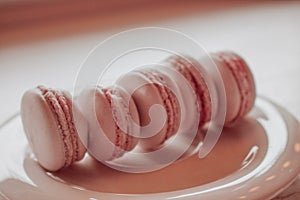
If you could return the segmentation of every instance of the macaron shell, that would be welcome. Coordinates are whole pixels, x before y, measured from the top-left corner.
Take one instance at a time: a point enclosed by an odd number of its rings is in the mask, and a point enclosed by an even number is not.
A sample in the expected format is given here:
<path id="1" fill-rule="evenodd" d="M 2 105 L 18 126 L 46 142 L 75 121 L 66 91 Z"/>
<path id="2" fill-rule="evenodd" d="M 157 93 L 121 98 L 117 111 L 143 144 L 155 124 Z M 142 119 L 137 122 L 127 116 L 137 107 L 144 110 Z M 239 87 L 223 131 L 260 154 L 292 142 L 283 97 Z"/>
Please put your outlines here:
<path id="1" fill-rule="evenodd" d="M 216 54 L 211 54 L 213 60 L 217 66 L 222 77 L 225 90 L 226 98 L 226 111 L 225 122 L 225 126 L 230 126 L 233 122 L 233 120 L 237 118 L 235 117 L 238 115 L 241 103 L 241 100 L 238 86 L 232 73 L 224 63 Z"/>
<path id="2" fill-rule="evenodd" d="M 211 119 L 212 110 L 211 99 L 210 94 L 208 88 L 204 79 L 204 76 L 207 74 L 201 74 L 201 72 L 196 68 L 202 66 L 196 66 L 200 64 L 197 64 L 195 60 L 194 62 L 189 65 L 188 64 L 188 69 L 192 75 L 196 82 L 198 91 L 197 91 L 200 96 L 201 102 L 198 103 L 201 105 L 200 124 L 201 126 L 210 121 Z M 188 60 L 191 62 L 194 60 Z"/>
<path id="3" fill-rule="evenodd" d="M 170 75 L 170 71 L 168 68 L 164 67 L 160 66 L 162 67 L 157 68 L 159 67 L 149 69 L 149 70 L 152 74 L 153 78 L 155 78 L 155 81 L 161 84 L 158 89 L 159 89 L 160 95 L 163 100 L 164 104 L 167 114 L 167 122 L 166 120 L 167 130 L 165 136 L 165 140 L 169 139 L 171 137 L 177 133 L 179 129 L 181 118 L 181 109 L 179 101 L 180 100 L 176 97 L 180 98 L 181 93 L 179 88 L 178 83 L 181 84 L 180 80 L 177 82 L 175 81 L 176 77 L 172 77 L 172 72 Z M 176 92 L 177 94 L 179 96 L 176 96 Z"/>
<path id="4" fill-rule="evenodd" d="M 166 74 L 165 79 L 169 88 L 172 89 L 174 95 L 170 95 L 172 99 L 174 110 L 174 114 L 175 114 L 173 127 L 174 129 L 174 134 L 180 133 L 184 133 L 185 135 L 189 135 L 197 129 L 198 127 L 200 115 L 200 109 L 198 105 L 197 96 L 190 82 L 185 78 L 187 77 L 176 70 L 172 64 L 170 67 L 171 62 L 164 62 L 162 67 L 156 70 L 163 74 Z"/>
<path id="5" fill-rule="evenodd" d="M 119 87 L 110 87 L 106 89 L 106 98 L 110 100 L 111 111 L 113 114 L 114 120 L 118 127 L 117 131 L 121 140 L 119 141 L 121 142 L 120 146 L 123 150 L 128 151 L 132 150 L 137 144 L 139 139 L 140 133 L 140 129 L 139 114 L 133 99 L 123 88 Z"/>
<path id="6" fill-rule="evenodd" d="M 24 129 L 28 140 L 33 152 L 35 155 L 39 163 L 46 169 L 50 171 L 56 171 L 64 167 L 65 163 L 65 151 L 64 144 L 59 131 L 58 127 L 59 125 L 55 116 L 45 100 L 41 93 L 38 89 L 33 89 L 26 92 L 22 98 L 21 107 L 21 113 L 23 124 Z"/>
<path id="7" fill-rule="evenodd" d="M 201 74 L 201 70 L 200 72 L 197 68 L 201 68 L 200 64 L 195 60 L 192 58 L 188 56 L 183 57 L 177 56 L 172 56 L 168 58 L 167 58 L 165 62 L 170 66 L 174 68 L 185 77 L 185 78 L 190 84 L 194 91 L 197 96 L 198 107 L 200 114 L 200 118 L 199 125 L 202 126 L 210 120 L 211 116 L 211 101 L 209 91 L 207 86 L 203 77 L 206 74 Z"/>
<path id="8" fill-rule="evenodd" d="M 233 93 L 225 93 L 231 95 L 227 99 L 227 101 L 233 101 L 228 103 L 234 104 L 234 100 L 239 103 L 238 111 L 235 114 L 235 116 L 231 116 L 231 120 L 227 121 L 227 125 L 230 126 L 236 123 L 240 119 L 244 116 L 253 108 L 256 96 L 256 92 L 254 79 L 250 69 L 244 59 L 235 53 L 228 51 L 224 52 L 220 52 L 213 54 L 213 59 L 219 63 L 219 67 L 220 71 L 223 70 L 229 71 L 234 79 L 236 86 L 238 90 L 237 92 L 239 96 L 239 101 L 235 99 L 236 97 L 236 90 L 233 95 Z M 233 109 L 233 106 L 227 108 L 227 110 L 231 109 Z"/>
<path id="9" fill-rule="evenodd" d="M 154 122 L 150 119 L 149 115 L 149 111 L 152 106 L 156 104 L 159 105 L 164 106 L 164 103 L 160 93 L 153 83 L 151 83 L 147 77 L 141 73 L 136 71 L 131 71 L 125 75 L 120 78 L 118 84 L 128 91 L 134 91 L 132 95 L 138 111 L 140 118 L 140 123 L 142 127 Z M 156 135 L 146 138 L 141 138 L 139 145 L 144 149 L 150 149 L 148 150 L 154 149 L 160 145 L 165 140 L 165 136 L 167 129 L 167 124 L 165 123 L 158 133 L 150 133 Z M 160 124 L 153 124 L 153 126 L 160 128 Z M 141 132 L 141 136 L 144 137 L 143 132 Z M 161 118 L 161 115 L 159 115 L 158 118 Z"/>
<path id="10" fill-rule="evenodd" d="M 227 59 L 231 60 L 231 65 L 233 65 L 236 67 L 230 67 L 233 69 L 231 69 L 234 74 L 240 90 L 240 94 L 242 97 L 242 107 L 241 105 L 239 116 L 243 116 L 246 114 L 253 108 L 256 96 L 256 91 L 254 77 L 251 71 L 246 62 L 242 57 L 235 53 L 231 52 L 223 52 L 223 55 L 227 56 Z"/>
<path id="11" fill-rule="evenodd" d="M 102 91 L 98 91 L 98 88 L 92 86 L 83 90 L 77 99 L 78 104 L 80 110 L 87 121 L 88 125 L 88 135 L 87 140 L 85 144 L 90 155 L 98 160 L 104 161 L 112 159 L 114 154 L 115 146 L 115 142 L 117 138 L 115 133 L 116 125 L 113 119 L 110 107 L 110 105 Z"/>
<path id="12" fill-rule="evenodd" d="M 139 124 L 139 116 L 136 108 L 132 98 L 129 102 L 129 106 L 128 111 L 125 107 L 121 107 L 115 108 L 118 110 L 112 110 L 111 98 L 117 98 L 118 101 L 122 101 L 122 97 L 115 94 L 110 94 L 102 88 L 93 86 L 84 90 L 78 98 L 78 102 L 81 109 L 84 115 L 88 122 L 89 126 L 89 132 L 87 144 L 89 152 L 92 156 L 99 160 L 103 161 L 112 160 L 116 158 L 121 157 L 126 151 L 130 151 L 136 146 L 138 142 L 138 138 L 133 137 L 129 135 L 120 129 L 115 121 L 113 114 L 113 112 L 116 114 L 126 115 L 130 115 L 132 119 L 135 123 Z M 129 126 L 128 130 L 133 131 L 140 131 L 138 130 L 134 130 L 129 121 L 124 120 L 123 122 L 122 120 L 118 122 L 119 126 L 121 124 L 127 127 Z M 126 104 L 122 102 L 119 102 L 118 105 L 123 106 Z M 136 135 L 139 133 L 131 133 L 130 134 Z M 122 113 L 127 111 L 130 113 Z"/>

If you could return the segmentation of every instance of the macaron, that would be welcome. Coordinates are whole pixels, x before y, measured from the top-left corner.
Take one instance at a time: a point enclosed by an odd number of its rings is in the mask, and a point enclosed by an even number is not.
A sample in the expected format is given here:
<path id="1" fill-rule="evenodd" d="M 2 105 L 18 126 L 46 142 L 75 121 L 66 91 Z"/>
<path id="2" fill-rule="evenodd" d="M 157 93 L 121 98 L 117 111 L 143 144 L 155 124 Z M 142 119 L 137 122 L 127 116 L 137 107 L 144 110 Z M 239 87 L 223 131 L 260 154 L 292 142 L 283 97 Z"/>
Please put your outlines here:
<path id="1" fill-rule="evenodd" d="M 180 56 L 170 56 L 164 61 L 164 65 L 169 66 L 173 68 L 179 72 L 186 80 L 194 91 L 197 98 L 198 110 L 200 114 L 199 121 L 199 127 L 201 127 L 206 123 L 211 120 L 211 112 L 212 114 L 211 108 L 212 110 L 210 95 L 208 88 L 204 79 L 204 75 L 200 73 L 201 72 L 195 68 L 197 64 L 195 60 L 191 58 L 186 59 Z M 181 84 L 183 83 L 178 83 Z M 181 94 L 184 95 L 186 94 Z"/>
<path id="2" fill-rule="evenodd" d="M 87 146 L 90 154 L 99 161 L 108 161 L 116 159 L 120 157 L 125 153 L 135 148 L 138 142 L 139 132 L 139 115 L 134 101 L 122 88 L 114 87 L 105 88 L 94 86 L 85 89 L 78 97 L 78 104 L 83 114 L 87 120 L 89 129 Z"/>
<path id="3" fill-rule="evenodd" d="M 123 76 L 118 80 L 118 84 L 126 90 L 132 92 L 132 97 L 136 105 L 139 114 L 141 127 L 144 127 L 150 124 L 153 128 L 152 130 L 144 132 L 142 130 L 139 146 L 143 149 L 150 150 L 154 150 L 162 146 L 165 142 L 168 139 L 177 133 L 179 127 L 180 121 L 180 108 L 179 103 L 175 95 L 171 89 L 166 85 L 167 79 L 171 78 L 165 73 L 155 68 L 142 68 L 144 69 L 135 70 L 130 72 Z M 165 116 L 164 118 L 161 112 L 157 112 L 153 113 L 152 120 L 149 115 L 150 109 L 153 105 L 157 105 L 161 106 L 165 112 Z"/>
<path id="4" fill-rule="evenodd" d="M 252 73 L 248 65 L 244 59 L 239 55 L 233 52 L 227 51 L 210 54 L 212 58 L 216 64 L 221 73 L 223 80 L 226 94 L 227 98 L 227 105 L 226 124 L 230 126 L 236 123 L 240 119 L 244 117 L 254 106 L 256 95 L 256 91 L 254 78 Z"/>
<path id="5" fill-rule="evenodd" d="M 113 87 L 104 88 L 97 86 L 88 87 L 76 98 L 76 102 L 72 102 L 70 94 L 62 90 L 56 90 L 40 86 L 25 93 L 22 100 L 21 109 L 21 114 L 25 132 L 31 147 L 40 164 L 49 171 L 56 171 L 67 167 L 83 158 L 86 151 L 96 159 L 102 161 L 110 161 L 122 157 L 126 152 L 131 151 L 138 145 L 142 150 L 151 151 L 160 148 L 165 144 L 167 140 L 179 132 L 189 133 L 196 127 L 201 128 L 211 120 L 212 106 L 210 93 L 204 78 L 208 78 L 204 71 L 199 71 L 196 67 L 201 67 L 197 61 L 192 59 L 187 60 L 179 56 L 171 56 L 162 62 L 162 66 L 149 67 L 135 70 L 121 76 Z M 235 53 L 225 51 L 210 54 L 221 75 L 226 95 L 226 107 L 225 126 L 231 126 L 246 115 L 254 106 L 256 95 L 254 79 L 249 67 L 243 58 Z M 155 104 L 163 108 L 164 113 L 151 110 Z M 153 132 L 148 138 L 149 130 Z M 179 73 L 184 79 L 177 77 Z M 147 125 L 151 126 L 145 132 Z M 175 89 L 178 93 L 174 94 Z M 202 135 L 201 130 L 198 134 Z"/>
<path id="6" fill-rule="evenodd" d="M 21 116 L 25 133 L 30 146 L 40 165 L 49 171 L 57 171 L 67 167 L 76 161 L 80 160 L 84 157 L 86 150 L 83 144 L 82 140 L 85 140 L 85 136 L 87 133 L 87 127 L 85 119 L 83 118 L 76 105 L 73 105 L 71 96 L 68 92 L 61 90 L 56 90 L 42 86 L 39 86 L 35 88 L 27 91 L 23 96 L 21 104 Z M 73 116 L 76 112 L 76 122 Z M 82 133 L 80 138 L 78 132 Z"/>
<path id="7" fill-rule="evenodd" d="M 254 79 L 252 74 L 247 64 L 243 58 L 235 53 L 227 51 L 221 52 L 211 54 L 212 59 L 215 63 L 221 75 L 224 86 L 226 97 L 226 107 L 225 126 L 231 126 L 248 113 L 253 108 L 256 95 Z M 172 67 L 184 76 L 194 90 L 197 96 L 198 106 L 199 104 L 200 119 L 199 126 L 201 127 L 211 120 L 212 106 L 209 91 L 204 79 L 205 74 L 201 74 L 199 70 L 196 69 L 199 63 L 191 58 L 186 59 L 179 56 L 171 56 L 165 60 L 164 64 Z"/>

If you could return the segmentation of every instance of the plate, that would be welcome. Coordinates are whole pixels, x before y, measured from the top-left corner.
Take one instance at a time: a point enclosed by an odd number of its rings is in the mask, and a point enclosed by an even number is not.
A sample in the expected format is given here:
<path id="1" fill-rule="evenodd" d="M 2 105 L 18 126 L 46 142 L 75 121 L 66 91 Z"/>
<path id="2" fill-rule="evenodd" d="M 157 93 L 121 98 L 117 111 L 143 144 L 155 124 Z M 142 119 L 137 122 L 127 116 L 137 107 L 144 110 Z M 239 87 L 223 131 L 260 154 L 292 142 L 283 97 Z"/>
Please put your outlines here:
<path id="1" fill-rule="evenodd" d="M 15 200 L 24 199 L 83 199 L 87 200 L 110 199 L 114 200 L 129 199 L 194 200 L 198 199 L 215 200 L 225 199 L 236 200 L 246 199 L 250 200 L 271 199 L 288 187 L 296 178 L 300 171 L 300 124 L 294 117 L 281 107 L 264 98 L 261 97 L 257 99 L 255 107 L 248 116 L 233 127 L 224 129 L 221 137 L 211 153 L 203 159 L 199 159 L 196 155 L 173 164 L 163 169 L 154 172 L 142 174 L 131 174 L 116 171 L 94 160 L 87 155 L 84 160 L 69 168 L 56 173 L 50 173 L 43 170 L 37 163 L 28 146 L 23 130 L 20 116 L 17 114 L 0 126 L 0 145 L 1 151 L 0 174 L 0 199 L 11 199 Z"/>

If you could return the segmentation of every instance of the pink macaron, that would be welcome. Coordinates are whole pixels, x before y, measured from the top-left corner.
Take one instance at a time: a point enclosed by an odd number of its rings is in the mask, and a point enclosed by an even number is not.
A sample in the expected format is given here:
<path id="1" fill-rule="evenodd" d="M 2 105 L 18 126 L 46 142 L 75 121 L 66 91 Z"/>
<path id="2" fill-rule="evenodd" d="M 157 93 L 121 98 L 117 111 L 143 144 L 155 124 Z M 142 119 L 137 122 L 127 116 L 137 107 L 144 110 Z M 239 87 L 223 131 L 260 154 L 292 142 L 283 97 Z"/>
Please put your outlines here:
<path id="1" fill-rule="evenodd" d="M 147 138 L 142 138 L 140 142 L 141 147 L 148 150 L 157 148 L 161 146 L 171 137 L 177 133 L 180 121 L 193 123 L 195 119 L 190 111 L 186 110 L 187 106 L 183 107 L 183 113 L 180 108 L 178 100 L 166 84 L 167 80 L 174 79 L 172 88 L 181 88 L 185 83 L 172 75 L 170 70 L 160 66 L 154 66 L 132 71 L 121 77 L 117 84 L 132 92 L 132 96 L 137 106 L 138 111 L 140 115 L 141 126 L 145 126 L 150 123 L 149 110 L 152 105 L 162 105 L 167 113 L 167 118 L 165 124 L 158 133 L 151 137 Z M 226 101 L 225 126 L 231 126 L 249 112 L 254 105 L 255 97 L 255 86 L 253 76 L 247 64 L 241 57 L 234 53 L 230 52 L 219 52 L 210 55 L 215 63 L 220 73 L 224 85 L 226 96 Z M 204 78 L 209 78 L 205 72 L 197 69 L 199 62 L 191 58 L 186 59 L 179 56 L 171 56 L 163 61 L 161 65 L 175 70 L 181 74 L 188 83 L 196 96 L 195 101 L 189 99 L 194 98 L 185 90 L 181 90 L 181 96 L 189 103 L 195 104 L 199 113 L 199 120 L 198 127 L 201 128 L 211 120 L 212 107 L 210 93 Z M 163 119 L 161 115 L 157 114 L 157 118 Z"/>
<path id="2" fill-rule="evenodd" d="M 212 59 L 217 65 L 221 73 L 223 80 L 227 97 L 227 111 L 226 124 L 232 125 L 244 116 L 253 108 L 255 101 L 256 95 L 256 91 L 254 79 L 253 75 L 249 67 L 244 59 L 236 53 L 228 51 L 224 51 L 211 54 Z"/>
<path id="3" fill-rule="evenodd" d="M 145 126 L 150 123 L 149 110 L 152 105 L 162 105 L 167 113 L 167 118 L 165 124 L 157 134 L 148 138 L 143 138 L 139 141 L 141 147 L 148 150 L 155 149 L 161 146 L 171 137 L 177 133 L 181 117 L 183 122 L 192 122 L 189 124 L 193 124 L 194 119 L 190 116 L 194 116 L 186 110 L 181 111 L 179 103 L 176 97 L 166 86 L 166 80 L 173 79 L 174 88 L 181 88 L 184 83 L 180 80 L 172 75 L 169 70 L 160 66 L 154 66 L 132 71 L 121 77 L 118 84 L 129 91 L 133 91 L 132 96 L 136 104 L 140 116 L 141 126 Z M 244 116 L 253 108 L 256 96 L 253 76 L 247 64 L 241 57 L 234 53 L 230 52 L 220 52 L 211 54 L 212 61 L 214 61 L 220 73 L 223 82 L 226 95 L 226 109 L 225 122 L 224 126 L 231 126 Z M 197 112 L 199 112 L 199 119 L 198 128 L 204 127 L 211 119 L 212 107 L 210 93 L 204 78 L 207 74 L 202 74 L 196 67 L 201 67 L 197 61 L 191 58 L 187 59 L 179 56 L 172 56 L 161 62 L 165 67 L 173 69 L 180 73 L 188 83 L 196 96 Z M 186 101 L 191 97 L 186 90 L 182 90 L 180 95 Z M 157 114 L 157 118 L 163 118 Z"/>
<path id="4" fill-rule="evenodd" d="M 118 84 L 126 90 L 132 92 L 132 97 L 137 107 L 138 112 L 140 117 L 140 123 L 142 127 L 144 127 L 150 124 L 154 127 L 150 132 L 141 132 L 141 136 L 139 145 L 143 149 L 149 150 L 153 150 L 158 148 L 163 145 L 165 141 L 177 133 L 179 127 L 180 121 L 180 107 L 176 97 L 174 93 L 167 87 L 166 83 L 170 77 L 165 73 L 158 69 L 154 68 L 142 68 L 144 69 L 135 70 L 130 72 L 123 76 L 118 80 Z M 153 118 L 158 120 L 151 119 L 149 115 L 150 109 L 153 105 L 160 105 L 166 112 L 165 120 L 161 113 L 157 112 L 153 113 Z M 154 135 L 148 137 L 147 134 Z"/>
<path id="5" fill-rule="evenodd" d="M 103 161 L 109 161 L 122 157 L 126 152 L 131 151 L 138 145 L 142 150 L 151 151 L 160 148 L 171 138 L 179 132 L 187 133 L 196 128 L 200 129 L 210 122 L 212 110 L 211 97 L 205 79 L 207 75 L 199 71 L 196 67 L 201 67 L 198 62 L 192 59 L 187 60 L 183 57 L 177 56 L 171 56 L 161 63 L 165 66 L 150 67 L 134 70 L 120 77 L 114 87 L 103 88 L 96 86 L 87 88 L 76 98 L 76 102 L 72 102 L 71 95 L 62 90 L 51 89 L 40 86 L 25 93 L 22 100 L 21 113 L 25 132 L 31 147 L 40 164 L 49 171 L 55 171 L 69 166 L 73 163 L 82 159 L 86 151 L 98 160 Z M 211 58 L 215 63 L 221 75 L 226 94 L 226 109 L 225 126 L 231 126 L 246 115 L 253 108 L 256 95 L 254 79 L 249 67 L 242 57 L 232 52 L 219 52 L 211 54 Z M 153 105 L 158 105 L 162 107 L 165 113 L 151 111 Z M 149 137 L 145 137 L 148 133 L 143 129 L 150 124 L 153 126 L 149 130 L 155 133 Z M 200 130 L 196 138 L 203 138 Z"/>
<path id="6" fill-rule="evenodd" d="M 70 166 L 73 162 L 81 160 L 83 158 L 86 151 L 82 141 L 87 133 L 87 127 L 85 119 L 84 119 L 76 106 L 72 104 L 72 98 L 68 92 L 61 90 L 55 90 L 41 86 L 27 91 L 22 98 L 21 107 L 21 115 L 24 129 L 31 148 L 41 166 L 50 171 L 56 171 Z M 77 118 L 75 123 L 72 113 L 76 113 Z M 78 132 L 80 132 L 82 137 L 79 139 Z"/>
<path id="7" fill-rule="evenodd" d="M 89 129 L 87 147 L 90 154 L 95 158 L 101 161 L 109 161 L 120 157 L 127 151 L 131 151 L 138 144 L 139 128 L 139 115 L 135 103 L 122 88 L 113 87 L 109 88 L 96 87 L 86 88 L 78 97 L 78 103 L 83 114 L 88 122 Z"/>
<path id="8" fill-rule="evenodd" d="M 199 127 L 203 126 L 206 123 L 211 120 L 211 103 L 210 94 L 207 86 L 204 79 L 204 75 L 199 72 L 196 68 L 198 64 L 194 59 L 190 58 L 186 59 L 182 57 L 178 56 L 170 56 L 163 62 L 166 66 L 170 66 L 175 69 L 187 80 L 191 87 L 194 91 L 197 98 L 198 108 L 200 115 L 199 123 Z M 181 84 L 183 83 L 178 83 Z"/>
<path id="9" fill-rule="evenodd" d="M 242 57 L 233 52 L 225 51 L 211 54 L 211 58 L 215 63 L 221 75 L 226 95 L 226 107 L 225 126 L 231 126 L 249 112 L 253 108 L 256 95 L 254 79 L 252 74 L 247 64 Z M 200 121 L 199 125 L 200 127 L 211 120 L 212 109 L 210 95 L 207 85 L 204 80 L 204 74 L 201 74 L 197 68 L 198 62 L 193 63 L 194 59 L 190 58 L 188 60 L 179 56 L 171 56 L 165 60 L 164 64 L 165 64 L 174 68 L 185 77 L 185 78 L 190 84 L 194 90 L 198 101 L 200 116 Z"/>

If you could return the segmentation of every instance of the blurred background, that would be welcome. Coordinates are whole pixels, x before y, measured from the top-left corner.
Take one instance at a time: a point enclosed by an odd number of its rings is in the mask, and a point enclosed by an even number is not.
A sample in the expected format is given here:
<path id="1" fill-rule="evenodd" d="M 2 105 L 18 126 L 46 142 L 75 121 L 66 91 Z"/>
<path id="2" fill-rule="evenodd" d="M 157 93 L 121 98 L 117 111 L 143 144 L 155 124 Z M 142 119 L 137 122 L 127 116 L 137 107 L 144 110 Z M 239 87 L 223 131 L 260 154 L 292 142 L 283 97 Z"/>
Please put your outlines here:
<path id="1" fill-rule="evenodd" d="M 106 31 L 109 29 L 119 30 L 121 28 L 129 28 L 133 27 L 154 25 L 158 22 L 172 19 L 177 21 L 188 16 L 202 16 L 207 13 L 218 12 L 230 9 L 239 9 L 246 6 L 254 5 L 261 1 L 216 0 L 208 1 L 200 0 L 196 1 L 189 0 L 185 1 L 175 0 L 111 0 L 107 1 L 101 0 L 6 0 L 2 0 L 0 4 L 0 22 L 2 31 L 6 37 L 0 39 L 7 43 L 6 39 L 13 40 L 13 44 L 21 41 L 28 40 L 45 39 L 46 37 L 65 36 L 84 33 L 94 31 Z"/>
<path id="2" fill-rule="evenodd" d="M 112 0 L 106 1 L 94 0 L 0 0 L 0 89 L 1 93 L 0 104 L 0 123 L 19 110 L 20 100 L 24 91 L 37 85 L 42 84 L 53 87 L 72 88 L 80 65 L 93 47 L 113 34 L 132 28 L 148 26 L 155 26 L 175 29 L 189 35 L 205 47 L 208 52 L 222 50 L 233 50 L 245 57 L 253 71 L 257 84 L 257 90 L 260 95 L 265 96 L 282 105 L 300 119 L 300 5 L 300 1 L 241 1 L 225 0 L 221 1 L 187 0 L 183 1 L 175 0 Z"/>

